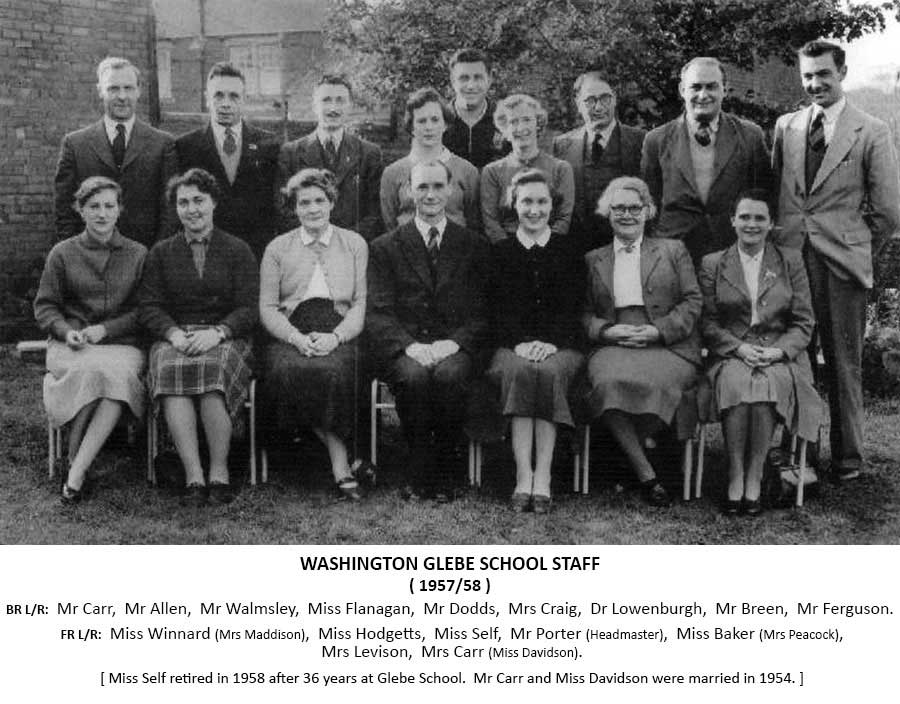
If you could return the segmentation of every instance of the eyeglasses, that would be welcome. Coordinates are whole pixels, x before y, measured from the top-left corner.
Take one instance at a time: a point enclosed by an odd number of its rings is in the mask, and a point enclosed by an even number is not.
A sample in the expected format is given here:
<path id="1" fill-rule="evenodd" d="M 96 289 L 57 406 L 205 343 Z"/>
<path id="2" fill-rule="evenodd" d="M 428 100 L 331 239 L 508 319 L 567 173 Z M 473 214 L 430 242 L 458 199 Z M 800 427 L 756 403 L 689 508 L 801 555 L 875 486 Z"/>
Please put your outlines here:
<path id="1" fill-rule="evenodd" d="M 598 96 L 587 96 L 582 99 L 582 102 L 589 108 L 593 108 L 599 104 L 605 107 L 609 106 L 613 103 L 614 95 L 610 94 L 605 94 Z"/>
<path id="2" fill-rule="evenodd" d="M 633 216 L 638 216 L 643 212 L 645 205 L 612 205 L 610 208 L 610 212 L 615 215 L 620 216 L 627 214 Z"/>

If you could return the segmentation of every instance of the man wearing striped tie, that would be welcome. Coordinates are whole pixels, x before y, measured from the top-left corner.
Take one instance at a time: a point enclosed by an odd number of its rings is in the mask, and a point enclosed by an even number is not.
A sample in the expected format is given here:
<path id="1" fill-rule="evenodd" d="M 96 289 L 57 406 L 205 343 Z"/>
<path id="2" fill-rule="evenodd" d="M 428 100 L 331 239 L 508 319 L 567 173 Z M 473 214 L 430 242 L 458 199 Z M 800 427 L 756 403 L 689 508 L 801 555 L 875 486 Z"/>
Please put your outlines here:
<path id="1" fill-rule="evenodd" d="M 825 363 L 824 376 L 827 386 L 831 416 L 830 438 L 832 475 L 840 481 L 858 478 L 863 464 L 863 397 L 861 380 L 862 348 L 865 325 L 867 290 L 873 286 L 873 260 L 884 241 L 900 229 L 900 185 L 896 156 L 888 125 L 849 104 L 842 89 L 847 70 L 844 50 L 834 43 L 813 40 L 799 50 L 799 67 L 803 86 L 812 104 L 804 109 L 782 116 L 776 124 L 772 165 L 780 182 L 777 243 L 803 249 Z"/>

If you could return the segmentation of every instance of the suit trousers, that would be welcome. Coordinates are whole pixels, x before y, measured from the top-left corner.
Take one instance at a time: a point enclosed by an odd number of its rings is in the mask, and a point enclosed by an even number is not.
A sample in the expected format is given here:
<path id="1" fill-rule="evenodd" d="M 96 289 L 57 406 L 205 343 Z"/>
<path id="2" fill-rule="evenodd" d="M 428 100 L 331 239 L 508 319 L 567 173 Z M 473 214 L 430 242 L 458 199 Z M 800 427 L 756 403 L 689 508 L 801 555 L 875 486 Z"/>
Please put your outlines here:
<path id="1" fill-rule="evenodd" d="M 410 459 L 407 471 L 407 484 L 430 491 L 441 491 L 451 488 L 455 481 L 454 470 L 455 451 L 461 439 L 466 412 L 469 384 L 473 371 L 473 360 L 467 352 L 459 351 L 430 368 L 424 367 L 404 353 L 388 365 L 384 379 L 396 397 L 397 409 L 410 450 Z"/>
<path id="2" fill-rule="evenodd" d="M 825 363 L 821 377 L 827 388 L 830 412 L 830 441 L 833 470 L 861 468 L 863 455 L 863 428 L 864 412 L 862 382 L 862 354 L 866 317 L 867 291 L 854 279 L 843 279 L 835 275 L 823 256 L 807 244 L 804 249 L 804 257 L 807 269 L 818 330 Z"/>

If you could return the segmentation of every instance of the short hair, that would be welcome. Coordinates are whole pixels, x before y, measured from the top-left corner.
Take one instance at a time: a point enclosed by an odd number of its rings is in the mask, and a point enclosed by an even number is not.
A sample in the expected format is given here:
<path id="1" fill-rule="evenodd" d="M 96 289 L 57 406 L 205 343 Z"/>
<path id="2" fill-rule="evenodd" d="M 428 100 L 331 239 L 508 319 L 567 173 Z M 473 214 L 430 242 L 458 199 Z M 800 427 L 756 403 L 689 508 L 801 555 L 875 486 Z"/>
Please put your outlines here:
<path id="1" fill-rule="evenodd" d="M 342 74 L 323 74 L 316 86 L 317 87 L 324 85 L 337 85 L 345 87 L 349 94 L 351 99 L 353 99 L 354 93 L 353 87 L 347 78 Z"/>
<path id="2" fill-rule="evenodd" d="M 304 168 L 292 176 L 283 188 L 281 192 L 291 207 L 295 206 L 297 192 L 305 188 L 316 187 L 323 191 L 328 199 L 333 204 L 337 201 L 338 194 L 335 176 L 330 170 L 314 168 Z"/>
<path id="3" fill-rule="evenodd" d="M 122 188 L 117 182 L 107 177 L 101 176 L 93 176 L 85 179 L 79 186 L 74 195 L 74 203 L 80 208 L 84 206 L 93 196 L 100 192 L 107 190 L 113 190 L 116 194 L 118 204 L 121 206 L 122 202 Z"/>
<path id="4" fill-rule="evenodd" d="M 836 67 L 840 69 L 845 65 L 846 53 L 844 49 L 835 43 L 823 40 L 812 40 L 803 45 L 797 52 L 798 56 L 803 56 L 815 58 L 828 53 L 832 55 Z"/>
<path id="5" fill-rule="evenodd" d="M 102 80 L 103 75 L 109 71 L 116 69 L 129 68 L 134 71 L 138 85 L 141 83 L 141 72 L 135 65 L 125 58 L 108 56 L 99 63 L 96 71 L 98 86 Z"/>
<path id="6" fill-rule="evenodd" d="M 244 74 L 235 66 L 229 62 L 217 62 L 212 66 L 207 75 L 207 83 L 215 77 L 232 77 L 239 78 L 243 84 L 246 84 L 246 80 Z"/>
<path id="7" fill-rule="evenodd" d="M 449 167 L 445 162 L 438 160 L 429 160 L 427 161 L 422 161 L 414 163 L 411 167 L 409 172 L 408 181 L 411 186 L 412 180 L 413 172 L 418 169 L 429 167 L 438 167 L 442 168 L 446 175 L 448 185 L 452 183 L 453 179 L 452 173 Z"/>
<path id="8" fill-rule="evenodd" d="M 487 72 L 490 73 L 492 68 L 492 64 L 490 59 L 486 53 L 477 49 L 468 47 L 460 49 L 453 54 L 449 61 L 449 68 L 451 72 L 456 65 L 460 63 L 483 63 Z"/>
<path id="9" fill-rule="evenodd" d="M 545 184 L 550 195 L 554 210 L 561 199 L 551 184 L 548 176 L 546 172 L 540 169 L 532 168 L 526 168 L 514 174 L 506 191 L 504 201 L 504 205 L 511 209 L 515 209 L 518 192 L 522 186 L 535 183 L 541 183 Z"/>
<path id="10" fill-rule="evenodd" d="M 656 214 L 656 207 L 647 185 L 641 178 L 630 176 L 624 176 L 613 179 L 607 186 L 598 200 L 596 214 L 605 217 L 609 217 L 611 200 L 616 193 L 623 190 L 629 190 L 637 193 L 642 203 L 647 209 L 647 220 L 654 218 Z"/>
<path id="11" fill-rule="evenodd" d="M 735 214 L 738 206 L 742 200 L 751 200 L 765 203 L 769 212 L 770 218 L 774 219 L 774 204 L 771 193 L 767 189 L 756 187 L 746 188 L 741 190 L 733 201 L 731 208 L 731 213 Z"/>
<path id="12" fill-rule="evenodd" d="M 683 66 L 680 71 L 680 82 L 684 83 L 684 76 L 691 67 L 696 64 L 703 64 L 715 66 L 719 70 L 722 77 L 722 81 L 723 87 L 727 82 L 727 74 L 724 66 L 717 58 L 711 57 L 704 57 L 694 57 L 685 64 Z"/>
<path id="13" fill-rule="evenodd" d="M 191 168 L 182 174 L 173 176 L 168 182 L 166 188 L 166 199 L 172 206 L 176 206 L 177 192 L 180 187 L 189 186 L 194 186 L 200 191 L 207 194 L 217 203 L 221 200 L 221 191 L 216 180 L 210 173 L 203 169 L 199 168 Z"/>
<path id="14" fill-rule="evenodd" d="M 539 101 L 531 96 L 519 93 L 510 95 L 499 101 L 495 109 L 493 117 L 494 124 L 501 133 L 505 131 L 507 124 L 507 113 L 522 105 L 526 105 L 534 110 L 536 116 L 538 132 L 542 131 L 546 125 L 548 117 L 547 112 L 541 105 Z"/>
<path id="15" fill-rule="evenodd" d="M 579 93 L 582 86 L 588 79 L 594 79 L 608 84 L 613 91 L 614 96 L 615 94 L 615 90 L 602 72 L 598 70 L 589 70 L 580 74 L 575 80 L 573 86 L 573 90 L 576 96 Z"/>
<path id="16" fill-rule="evenodd" d="M 452 111 L 449 106 L 437 90 L 432 87 L 424 87 L 413 92 L 408 98 L 405 106 L 404 123 L 404 127 L 408 133 L 412 133 L 414 111 L 419 109 L 430 103 L 437 103 L 440 107 L 445 123 L 449 124 L 453 120 L 454 116 Z"/>

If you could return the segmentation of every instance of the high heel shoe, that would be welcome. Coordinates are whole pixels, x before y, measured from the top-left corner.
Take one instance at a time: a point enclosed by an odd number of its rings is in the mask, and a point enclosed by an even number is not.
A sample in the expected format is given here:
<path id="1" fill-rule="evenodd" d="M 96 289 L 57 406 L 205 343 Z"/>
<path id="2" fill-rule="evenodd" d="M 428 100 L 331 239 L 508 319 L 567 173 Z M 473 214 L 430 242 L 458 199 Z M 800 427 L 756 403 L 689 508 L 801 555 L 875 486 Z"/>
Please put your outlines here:
<path id="1" fill-rule="evenodd" d="M 722 514 L 728 517 L 736 517 L 740 513 L 742 506 L 742 500 L 734 500 L 726 499 L 722 502 L 721 511 Z"/>
<path id="2" fill-rule="evenodd" d="M 81 490 L 71 488 L 65 481 L 62 486 L 60 499 L 62 504 L 68 506 L 74 505 L 80 503 L 83 497 Z"/>
<path id="3" fill-rule="evenodd" d="M 762 513 L 762 506 L 760 500 L 751 500 L 743 499 L 742 506 L 743 512 L 745 516 L 756 518 Z"/>
<path id="4" fill-rule="evenodd" d="M 361 501 L 363 497 L 360 488 L 358 481 L 351 476 L 347 476 L 338 481 L 336 485 L 338 491 L 342 498 L 350 501 L 357 502 Z"/>

